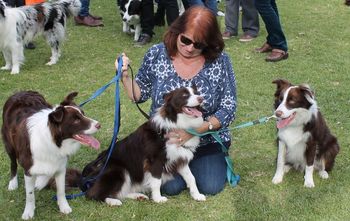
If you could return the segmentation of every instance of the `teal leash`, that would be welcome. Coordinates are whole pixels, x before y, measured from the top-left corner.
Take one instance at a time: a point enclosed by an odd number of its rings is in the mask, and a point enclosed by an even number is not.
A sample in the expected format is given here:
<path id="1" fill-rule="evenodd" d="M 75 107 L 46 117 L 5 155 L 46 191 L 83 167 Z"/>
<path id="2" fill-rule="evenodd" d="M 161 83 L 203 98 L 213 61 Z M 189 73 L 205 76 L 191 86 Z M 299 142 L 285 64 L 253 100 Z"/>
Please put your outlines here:
<path id="1" fill-rule="evenodd" d="M 247 122 L 231 128 L 228 128 L 216 131 L 208 131 L 204 133 L 200 133 L 196 132 L 193 128 L 185 130 L 192 135 L 202 137 L 202 136 L 211 135 L 220 145 L 222 151 L 225 155 L 225 159 L 227 166 L 227 172 L 226 170 L 227 176 L 227 180 L 230 185 L 230 186 L 234 187 L 238 184 L 240 180 L 240 176 L 239 175 L 234 173 L 234 170 L 233 161 L 230 157 L 227 149 L 223 143 L 219 135 L 220 132 L 226 131 L 230 131 L 235 129 L 239 129 L 247 127 L 265 123 L 269 121 L 270 119 L 275 118 L 277 118 L 273 115 L 269 117 L 263 117 L 256 120 Z"/>

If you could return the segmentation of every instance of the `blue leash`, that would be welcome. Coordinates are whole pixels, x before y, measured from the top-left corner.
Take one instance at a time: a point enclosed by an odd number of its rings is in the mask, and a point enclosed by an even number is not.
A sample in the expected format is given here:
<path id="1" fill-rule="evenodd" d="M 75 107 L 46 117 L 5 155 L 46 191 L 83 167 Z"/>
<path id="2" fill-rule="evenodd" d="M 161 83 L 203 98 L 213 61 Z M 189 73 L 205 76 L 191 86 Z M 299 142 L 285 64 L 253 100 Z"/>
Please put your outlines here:
<path id="1" fill-rule="evenodd" d="M 194 130 L 195 129 L 191 129 L 185 130 L 189 133 L 195 136 L 199 136 L 200 137 L 208 135 L 211 135 L 220 145 L 222 151 L 225 155 L 225 159 L 227 166 L 227 180 L 229 184 L 233 187 L 234 187 L 238 184 L 240 180 L 240 176 L 239 175 L 234 173 L 234 170 L 233 161 L 230 157 L 227 149 L 223 143 L 219 135 L 220 132 L 225 131 L 230 131 L 234 129 L 238 129 L 247 127 L 251 126 L 268 122 L 271 118 L 275 118 L 274 114 L 273 116 L 267 117 L 263 117 L 256 120 L 247 122 L 239 125 L 232 128 L 228 128 L 216 131 L 208 131 L 204 133 L 199 133 Z"/>
<path id="2" fill-rule="evenodd" d="M 80 104 L 79 103 L 79 107 L 83 107 L 83 106 L 97 97 L 105 91 L 111 84 L 115 83 L 116 87 L 115 92 L 115 101 L 114 122 L 114 130 L 112 140 L 109 146 L 109 151 L 105 163 L 97 176 L 89 178 L 90 179 L 84 180 L 83 179 L 84 186 L 86 185 L 88 190 L 89 186 L 90 188 L 89 183 L 90 183 L 100 177 L 105 169 L 111 155 L 115 147 L 115 145 L 120 126 L 120 99 L 119 80 L 121 77 L 123 61 L 122 63 L 122 58 L 121 55 L 118 59 L 118 71 L 116 71 L 116 74 L 114 78 L 108 83 L 100 88 L 89 98 Z M 66 195 L 66 199 L 70 200 L 85 195 L 86 192 L 82 192 L 75 194 Z M 54 195 L 52 199 L 56 201 L 58 196 Z"/>

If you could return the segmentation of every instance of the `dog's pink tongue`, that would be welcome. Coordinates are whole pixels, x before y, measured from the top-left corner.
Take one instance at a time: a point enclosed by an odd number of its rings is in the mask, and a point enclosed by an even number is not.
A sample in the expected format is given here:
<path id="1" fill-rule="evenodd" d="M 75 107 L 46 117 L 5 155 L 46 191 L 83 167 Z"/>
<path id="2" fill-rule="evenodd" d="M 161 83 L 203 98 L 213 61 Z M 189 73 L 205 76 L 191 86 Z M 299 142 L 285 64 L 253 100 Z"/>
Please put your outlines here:
<path id="1" fill-rule="evenodd" d="M 184 107 L 183 109 L 184 113 L 185 113 L 191 116 L 198 117 L 202 117 L 202 112 L 201 112 L 196 108 L 188 107 Z"/>
<path id="2" fill-rule="evenodd" d="M 79 135 L 74 135 L 73 138 L 81 143 L 81 144 L 89 146 L 97 150 L 100 148 L 100 142 L 96 139 L 93 137 L 89 135 L 83 134 L 77 134 Z"/>
<path id="3" fill-rule="evenodd" d="M 294 115 L 292 115 L 287 118 L 283 119 L 279 119 L 277 122 L 277 128 L 280 129 L 286 126 L 294 119 Z"/>

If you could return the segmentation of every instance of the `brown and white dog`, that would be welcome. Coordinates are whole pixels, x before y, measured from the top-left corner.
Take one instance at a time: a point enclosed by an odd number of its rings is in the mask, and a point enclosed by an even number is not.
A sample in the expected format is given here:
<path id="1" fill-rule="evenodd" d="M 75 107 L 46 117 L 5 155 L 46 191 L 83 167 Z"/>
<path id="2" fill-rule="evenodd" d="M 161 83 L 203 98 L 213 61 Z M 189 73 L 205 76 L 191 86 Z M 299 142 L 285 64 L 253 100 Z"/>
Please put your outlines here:
<path id="1" fill-rule="evenodd" d="M 198 109 L 203 101 L 202 97 L 198 95 L 196 89 L 188 87 L 177 89 L 165 95 L 163 107 L 159 108 L 154 116 L 143 124 L 135 131 L 123 139 L 116 142 L 115 148 L 111 155 L 107 165 L 96 181 L 92 184 L 85 194 L 87 198 L 105 202 L 112 206 L 121 205 L 123 199 L 127 198 L 136 199 L 148 199 L 148 196 L 143 193 L 151 193 L 152 200 L 158 203 L 167 201 L 167 198 L 161 195 L 160 190 L 161 184 L 172 178 L 172 174 L 178 172 L 184 179 L 189 188 L 192 198 L 198 201 L 203 201 L 206 199 L 204 195 L 199 193 L 194 177 L 191 172 L 188 165 L 199 143 L 199 137 L 195 136 L 190 139 L 183 146 L 169 142 L 165 136 L 170 131 L 174 129 L 179 129 L 198 128 L 203 122 L 202 114 Z M 108 150 L 106 150 L 99 155 L 96 160 L 88 164 L 83 171 L 83 177 L 93 177 L 100 173 L 103 167 Z"/>
<path id="2" fill-rule="evenodd" d="M 322 115 L 317 106 L 314 94 L 308 85 L 304 84 L 296 86 L 285 80 L 278 79 L 272 82 L 277 85 L 277 89 L 275 93 L 275 114 L 278 119 L 277 123 L 278 133 L 278 144 L 277 167 L 276 172 L 272 180 L 274 184 L 282 183 L 284 173 L 288 172 L 291 166 L 298 170 L 305 171 L 304 182 L 304 186 L 311 188 L 315 186 L 313 178 L 313 173 L 314 169 L 318 170 L 321 178 L 326 179 L 329 177 L 328 173 L 332 168 L 335 162 L 335 158 L 339 151 L 339 146 L 336 137 L 331 134 Z"/>
<path id="3" fill-rule="evenodd" d="M 34 188 L 40 189 L 45 186 L 51 177 L 55 177 L 55 181 L 57 186 L 57 201 L 59 208 L 62 213 L 67 214 L 72 211 L 65 197 L 65 178 L 67 161 L 69 156 L 73 154 L 79 149 L 81 144 L 89 145 L 96 149 L 100 146 L 98 141 L 90 135 L 94 133 L 100 128 L 100 124 L 96 121 L 85 116 L 82 110 L 74 104 L 73 99 L 77 94 L 76 92 L 69 94 L 60 105 L 53 107 L 47 102 L 42 95 L 37 92 L 31 91 L 23 91 L 15 94 L 8 98 L 3 109 L 3 116 L 2 135 L 5 147 L 11 161 L 11 179 L 8 186 L 8 190 L 14 190 L 18 188 L 17 171 L 17 161 L 24 169 L 24 175 L 26 195 L 26 204 L 25 209 L 22 215 L 22 219 L 28 220 L 34 216 L 35 204 Z"/>

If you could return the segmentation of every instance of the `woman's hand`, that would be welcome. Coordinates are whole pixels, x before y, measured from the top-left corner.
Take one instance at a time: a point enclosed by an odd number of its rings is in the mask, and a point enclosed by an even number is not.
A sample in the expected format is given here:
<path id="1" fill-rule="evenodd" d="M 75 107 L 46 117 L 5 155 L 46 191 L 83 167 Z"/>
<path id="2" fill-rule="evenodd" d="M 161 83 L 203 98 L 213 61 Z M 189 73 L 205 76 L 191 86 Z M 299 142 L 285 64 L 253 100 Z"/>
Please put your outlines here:
<path id="1" fill-rule="evenodd" d="M 175 145 L 180 146 L 187 142 L 187 141 L 193 137 L 193 135 L 188 133 L 184 130 L 180 129 L 176 129 L 171 131 L 166 134 L 165 133 L 165 138 L 169 138 L 168 139 L 167 143 L 172 144 L 177 144 Z"/>
<path id="2" fill-rule="evenodd" d="M 130 62 L 130 59 L 125 55 L 127 54 L 123 53 L 121 54 L 122 58 L 122 63 L 123 61 L 122 70 L 122 75 L 123 77 L 127 77 L 128 76 L 127 69 L 128 71 L 128 66 Z M 115 61 L 115 67 L 117 71 L 118 69 L 119 64 L 118 59 L 118 57 Z"/>

